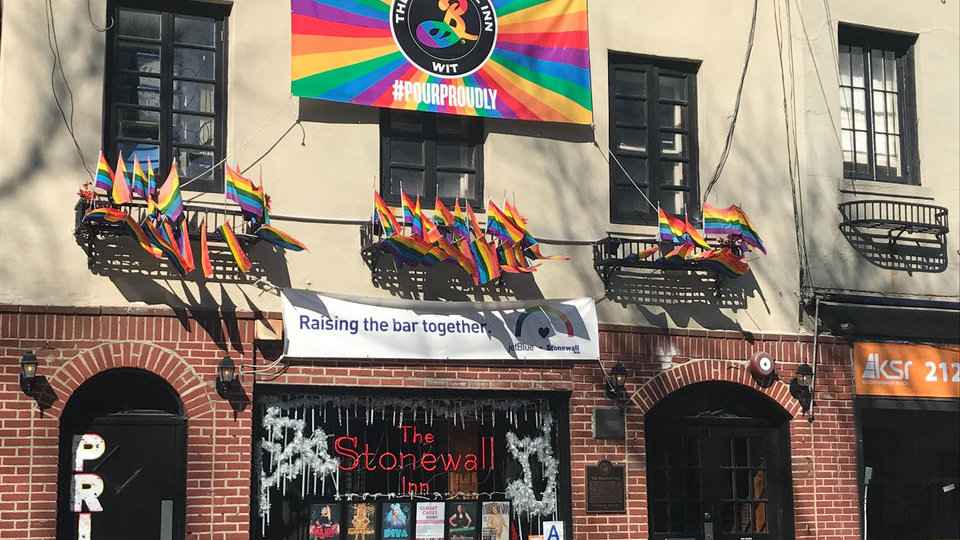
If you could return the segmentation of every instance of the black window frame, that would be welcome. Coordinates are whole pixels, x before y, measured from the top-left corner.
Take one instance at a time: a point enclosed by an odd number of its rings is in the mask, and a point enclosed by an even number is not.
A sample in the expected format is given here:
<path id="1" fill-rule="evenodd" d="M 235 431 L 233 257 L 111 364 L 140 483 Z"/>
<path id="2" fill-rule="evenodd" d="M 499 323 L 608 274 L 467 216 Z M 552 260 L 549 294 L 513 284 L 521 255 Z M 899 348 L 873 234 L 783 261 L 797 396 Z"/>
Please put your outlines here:
<path id="1" fill-rule="evenodd" d="M 473 199 L 465 199 L 474 210 L 481 212 L 485 211 L 484 198 L 484 162 L 485 124 L 482 118 L 466 116 L 388 109 L 381 109 L 380 120 L 380 192 L 385 201 L 392 206 L 401 206 L 400 194 L 391 191 L 391 175 L 390 171 L 392 167 L 423 171 L 424 179 L 424 191 L 421 195 L 421 207 L 425 209 L 434 209 L 437 192 L 437 172 L 469 173 L 475 175 L 477 197 Z M 437 161 L 437 145 L 442 143 L 447 144 L 459 143 L 475 147 L 475 167 L 439 167 Z M 423 165 L 404 162 L 393 162 L 391 158 L 391 141 L 396 138 L 423 144 Z M 468 123 L 467 131 L 457 140 L 444 139 L 438 128 L 438 122 L 445 117 L 451 117 Z M 421 130 L 419 135 L 394 129 L 392 125 L 393 119 L 400 116 L 405 116 L 420 123 Z M 453 205 L 456 199 L 440 198 L 448 206 Z"/>
<path id="2" fill-rule="evenodd" d="M 640 208 L 628 210 L 618 209 L 618 193 L 617 177 L 622 174 L 619 158 L 646 158 L 647 181 L 634 178 L 641 187 L 646 187 L 649 200 L 656 206 L 662 192 L 687 192 L 685 207 L 690 220 L 699 220 L 700 208 L 697 75 L 701 64 L 698 60 L 661 57 L 632 53 L 608 51 L 609 144 L 611 156 L 609 167 L 609 192 L 610 222 L 616 224 L 641 225 L 651 225 L 657 222 L 657 213 L 641 197 Z M 632 119 L 619 118 L 616 113 L 617 98 L 640 100 L 639 96 L 618 92 L 615 73 L 618 70 L 641 72 L 646 75 L 646 113 L 642 123 Z M 686 163 L 686 180 L 684 188 L 666 188 L 659 179 L 659 165 L 666 161 Z M 620 150 L 617 127 L 633 128 L 641 126 L 647 130 L 646 149 L 642 151 Z M 686 128 L 664 127 L 658 126 L 660 104 L 686 105 Z M 661 98 L 658 78 L 662 75 L 686 78 L 686 101 Z M 663 153 L 661 135 L 670 133 L 687 135 L 687 158 L 666 158 Z M 626 189 L 636 190 L 631 183 Z"/>
<path id="3" fill-rule="evenodd" d="M 846 23 L 840 23 L 838 27 L 838 62 L 843 47 L 861 47 L 864 51 L 864 67 L 865 113 L 867 128 L 867 154 L 869 173 L 856 172 L 856 162 L 850 169 L 842 160 L 844 178 L 849 179 L 916 185 L 921 184 L 919 154 L 914 48 L 918 35 Z M 896 55 L 898 108 L 901 170 L 901 175 L 892 175 L 878 170 L 874 148 L 875 144 L 876 130 L 873 107 L 874 94 L 871 55 L 874 48 Z M 844 102 L 845 85 L 840 77 L 841 107 Z M 844 130 L 841 114 L 841 135 Z M 855 115 L 850 103 L 851 115 Z M 856 153 L 856 142 L 852 150 Z M 838 65 L 838 78 L 841 69 Z"/>
<path id="4" fill-rule="evenodd" d="M 173 161 L 175 148 L 213 151 L 213 164 L 219 163 L 225 158 L 227 134 L 228 39 L 230 4 L 215 4 L 185 0 L 108 0 L 107 21 L 111 22 L 106 39 L 106 59 L 104 73 L 102 146 L 113 167 L 121 142 L 139 142 L 159 146 L 158 183 L 162 183 Z M 126 42 L 160 45 L 161 63 L 160 73 L 144 75 L 161 80 L 159 107 L 123 104 L 116 102 L 115 84 L 121 71 L 116 65 L 118 44 L 120 37 L 117 23 L 120 9 L 161 13 L 161 36 L 159 40 L 123 37 Z M 214 100 L 213 113 L 184 110 L 184 114 L 214 118 L 214 144 L 209 146 L 173 142 L 173 115 L 182 112 L 173 108 L 173 80 L 214 85 Z M 213 81 L 173 75 L 174 46 L 213 51 L 215 61 Z M 121 108 L 157 111 L 160 116 L 158 141 L 122 137 L 118 136 L 118 112 Z M 216 19 L 215 39 L 213 47 L 191 44 L 174 44 L 174 16 L 205 17 Z M 213 167 L 213 182 L 198 180 L 183 187 L 184 191 L 224 193 L 224 175 L 222 167 Z M 183 174 L 183 164 L 180 164 L 181 186 L 190 178 Z"/>

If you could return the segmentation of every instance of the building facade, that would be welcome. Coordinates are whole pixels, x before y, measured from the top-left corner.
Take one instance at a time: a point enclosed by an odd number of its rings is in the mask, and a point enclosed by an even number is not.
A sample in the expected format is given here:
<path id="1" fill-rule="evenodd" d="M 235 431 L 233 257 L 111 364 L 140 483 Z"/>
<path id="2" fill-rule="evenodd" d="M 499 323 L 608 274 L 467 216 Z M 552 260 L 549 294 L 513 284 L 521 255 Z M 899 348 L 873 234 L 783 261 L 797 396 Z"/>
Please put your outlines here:
<path id="1" fill-rule="evenodd" d="M 331 2 L 153 1 L 23 2 L 0 2 L 0 145 L 0 277 L 0 375 L 0 538 L 119 538 L 138 533 L 163 538 L 507 538 L 894 538 L 915 530 L 925 538 L 956 538 L 960 388 L 958 350 L 960 168 L 957 4 L 740 2 L 740 4 L 594 1 L 472 2 L 482 22 L 486 3 L 496 7 L 500 41 L 491 59 L 525 80 L 491 72 L 503 107 L 544 121 L 415 112 L 301 96 L 327 87 L 302 75 L 371 58 L 340 25 L 408 4 L 362 0 L 348 17 Z M 372 314 L 388 307 L 424 313 L 440 302 L 473 313 L 549 306 L 551 299 L 588 298 L 599 322 L 591 335 L 599 358 L 465 357 L 438 351 L 420 358 L 371 352 L 305 357 L 284 354 L 292 329 L 281 299 L 294 290 L 320 291 Z M 479 287 L 453 264 L 409 266 L 382 249 L 383 225 L 371 224 L 373 190 L 400 216 L 400 189 L 439 214 L 432 200 L 461 201 L 489 224 L 488 199 L 518 207 L 546 255 L 566 257 Z M 211 276 L 145 256 L 135 237 L 82 219 L 90 204 L 75 192 L 97 174 L 99 148 L 114 165 L 119 151 L 155 166 L 161 185 L 172 162 L 178 162 L 187 224 L 198 260 L 210 230 Z M 750 269 L 736 278 L 706 267 L 644 264 L 636 253 L 658 243 L 658 208 L 700 224 L 704 202 L 742 207 L 766 247 L 745 257 Z M 225 162 L 269 192 L 271 222 L 309 246 L 298 253 L 255 240 L 235 203 L 224 199 Z M 552 44 L 529 36 L 546 29 L 580 42 L 586 58 L 527 65 L 510 54 Z M 242 273 L 220 226 L 234 227 L 253 267 Z M 307 4 L 334 23 L 321 32 L 298 18 Z M 146 203 L 135 199 L 129 214 L 139 221 Z M 544 12 L 517 22 L 519 6 Z M 305 54 L 318 43 L 340 51 Z M 374 82 L 358 76 L 358 97 Z M 611 383 L 622 366 L 624 388 Z"/>

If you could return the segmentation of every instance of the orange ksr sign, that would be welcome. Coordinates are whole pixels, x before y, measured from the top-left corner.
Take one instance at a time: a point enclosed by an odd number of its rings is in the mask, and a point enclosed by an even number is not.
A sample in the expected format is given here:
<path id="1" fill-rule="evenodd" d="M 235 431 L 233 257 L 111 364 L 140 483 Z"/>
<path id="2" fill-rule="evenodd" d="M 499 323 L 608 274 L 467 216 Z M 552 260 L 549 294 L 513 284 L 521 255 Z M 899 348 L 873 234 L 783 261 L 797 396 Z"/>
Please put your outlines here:
<path id="1" fill-rule="evenodd" d="M 860 395 L 903 397 L 960 398 L 960 347 L 953 345 L 940 346 L 861 342 L 854 345 L 854 361 L 856 393 Z"/>

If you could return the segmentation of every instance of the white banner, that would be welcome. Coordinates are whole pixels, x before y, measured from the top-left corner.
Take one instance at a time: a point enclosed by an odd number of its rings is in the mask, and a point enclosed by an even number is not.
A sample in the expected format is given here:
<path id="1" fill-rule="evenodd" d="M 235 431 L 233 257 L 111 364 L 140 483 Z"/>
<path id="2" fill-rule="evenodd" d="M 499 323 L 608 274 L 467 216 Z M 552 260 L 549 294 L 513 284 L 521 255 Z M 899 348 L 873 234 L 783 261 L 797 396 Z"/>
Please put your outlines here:
<path id="1" fill-rule="evenodd" d="M 507 359 L 594 360 L 599 358 L 599 336 L 595 302 L 590 298 L 565 300 L 480 304 L 465 302 L 439 302 L 335 298 L 307 290 L 287 289 L 282 292 L 285 350 L 286 356 L 302 358 L 457 359 Z"/>

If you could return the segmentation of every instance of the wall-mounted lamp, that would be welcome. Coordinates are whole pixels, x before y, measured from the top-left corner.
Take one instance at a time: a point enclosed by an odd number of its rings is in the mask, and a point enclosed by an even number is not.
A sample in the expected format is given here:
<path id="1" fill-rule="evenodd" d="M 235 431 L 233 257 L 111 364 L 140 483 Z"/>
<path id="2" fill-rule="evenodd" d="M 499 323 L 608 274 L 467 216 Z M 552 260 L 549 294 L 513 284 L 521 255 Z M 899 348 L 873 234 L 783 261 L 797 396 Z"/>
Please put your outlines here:
<path id="1" fill-rule="evenodd" d="M 20 363 L 20 372 L 19 379 L 21 390 L 27 395 L 33 397 L 34 389 L 34 385 L 37 375 L 38 361 L 33 351 L 27 351 L 21 356 Z"/>
<path id="2" fill-rule="evenodd" d="M 235 364 L 230 356 L 225 356 L 217 366 L 217 373 L 216 386 L 218 394 L 222 397 L 227 398 L 228 393 L 236 381 L 237 375 L 237 370 Z"/>
<path id="3" fill-rule="evenodd" d="M 813 371 L 810 365 L 806 363 L 802 363 L 797 368 L 795 377 L 790 380 L 789 387 L 791 395 L 798 401 L 804 414 L 809 411 L 812 399 L 812 395 Z"/>
<path id="4" fill-rule="evenodd" d="M 618 362 L 609 373 L 606 382 L 606 393 L 609 398 L 616 401 L 624 406 L 628 400 L 626 394 L 625 386 L 628 373 L 622 362 Z"/>

